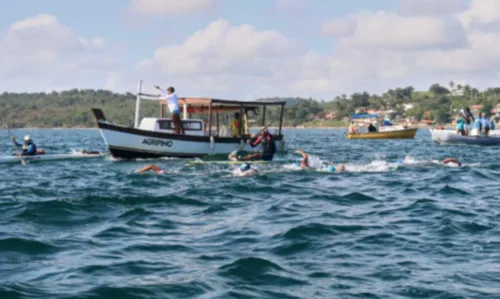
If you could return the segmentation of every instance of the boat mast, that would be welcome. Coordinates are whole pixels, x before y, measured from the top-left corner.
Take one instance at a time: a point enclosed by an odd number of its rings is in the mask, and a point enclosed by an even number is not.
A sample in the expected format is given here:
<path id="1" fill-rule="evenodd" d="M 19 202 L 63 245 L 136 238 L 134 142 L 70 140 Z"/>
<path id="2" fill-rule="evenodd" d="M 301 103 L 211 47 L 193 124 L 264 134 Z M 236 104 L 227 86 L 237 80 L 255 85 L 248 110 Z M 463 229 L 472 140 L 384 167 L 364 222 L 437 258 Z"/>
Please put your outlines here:
<path id="1" fill-rule="evenodd" d="M 136 98 L 136 102 L 135 121 L 135 128 L 137 128 L 139 127 L 140 109 L 140 105 L 142 89 L 142 80 L 139 80 L 138 84 L 138 88 Z"/>

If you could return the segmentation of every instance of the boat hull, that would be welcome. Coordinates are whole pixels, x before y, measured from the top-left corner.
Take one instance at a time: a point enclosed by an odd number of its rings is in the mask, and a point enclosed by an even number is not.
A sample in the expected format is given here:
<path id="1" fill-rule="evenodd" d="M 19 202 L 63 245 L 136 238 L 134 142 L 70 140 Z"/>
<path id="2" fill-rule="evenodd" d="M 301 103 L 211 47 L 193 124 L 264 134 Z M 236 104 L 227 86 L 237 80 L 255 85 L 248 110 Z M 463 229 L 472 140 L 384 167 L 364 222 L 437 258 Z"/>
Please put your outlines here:
<path id="1" fill-rule="evenodd" d="M 463 145 L 474 145 L 493 146 L 500 145 L 500 136 L 493 136 L 491 135 L 487 137 L 479 136 L 464 136 L 456 134 L 456 131 L 448 130 L 444 130 L 430 129 L 431 135 L 433 141 L 439 144 L 448 145 L 458 144 Z"/>
<path id="2" fill-rule="evenodd" d="M 356 133 L 347 133 L 346 135 L 347 139 L 413 139 L 418 131 L 418 128 L 410 128 L 412 129 L 396 130 L 378 132 Z"/>
<path id="3" fill-rule="evenodd" d="M 98 126 L 111 155 L 115 158 L 124 159 L 153 158 L 169 157 L 188 158 L 201 158 L 214 155 L 227 155 L 237 149 L 241 144 L 241 138 L 225 137 L 219 137 L 180 135 L 161 132 L 150 131 L 121 126 L 99 121 Z M 275 140 L 278 149 L 282 149 L 284 145 L 283 140 L 283 136 L 275 136 Z M 259 147 L 253 148 L 247 144 L 240 151 L 253 152 L 258 151 Z"/>

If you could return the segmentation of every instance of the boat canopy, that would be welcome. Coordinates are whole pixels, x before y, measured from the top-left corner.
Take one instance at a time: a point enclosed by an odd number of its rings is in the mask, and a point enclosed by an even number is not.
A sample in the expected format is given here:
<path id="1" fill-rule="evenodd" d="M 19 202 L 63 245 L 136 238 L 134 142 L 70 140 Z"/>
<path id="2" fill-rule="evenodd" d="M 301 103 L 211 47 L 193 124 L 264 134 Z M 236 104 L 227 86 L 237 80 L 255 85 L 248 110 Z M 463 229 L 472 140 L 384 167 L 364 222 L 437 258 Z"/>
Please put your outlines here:
<path id="1" fill-rule="evenodd" d="M 261 115 L 262 119 L 262 126 L 266 125 L 266 107 L 280 107 L 279 122 L 279 135 L 281 135 L 284 112 L 286 101 L 241 101 L 221 99 L 201 97 L 178 97 L 178 104 L 183 114 L 183 118 L 186 119 L 192 114 L 204 114 L 208 115 L 208 128 L 211 128 L 214 123 L 219 127 L 219 115 L 223 113 L 232 113 L 239 112 L 245 123 L 245 127 L 248 128 L 247 122 L 249 117 L 247 112 L 252 112 L 256 115 Z M 161 95 L 146 94 L 142 92 L 142 80 L 139 80 L 136 104 L 135 123 L 135 127 L 139 128 L 140 104 L 141 99 L 150 100 L 157 100 L 160 104 L 160 118 L 164 118 L 164 110 L 168 103 Z M 263 109 L 259 114 L 258 109 Z M 215 121 L 212 120 L 214 114 L 215 116 Z"/>
<path id="2" fill-rule="evenodd" d="M 378 116 L 378 114 L 371 114 L 364 113 L 360 114 L 353 114 L 351 115 L 351 119 L 356 119 L 373 118 L 377 118 Z"/>

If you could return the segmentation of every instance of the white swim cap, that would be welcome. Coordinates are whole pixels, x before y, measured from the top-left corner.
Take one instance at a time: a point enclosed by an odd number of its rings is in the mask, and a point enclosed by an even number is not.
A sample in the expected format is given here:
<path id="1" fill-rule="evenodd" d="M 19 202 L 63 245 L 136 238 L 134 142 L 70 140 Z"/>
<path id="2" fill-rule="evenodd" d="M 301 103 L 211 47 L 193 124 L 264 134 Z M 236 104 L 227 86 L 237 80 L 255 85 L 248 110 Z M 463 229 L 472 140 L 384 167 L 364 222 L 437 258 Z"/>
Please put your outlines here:
<path id="1" fill-rule="evenodd" d="M 28 135 L 27 134 L 24 138 L 24 141 L 31 141 L 31 137 Z"/>

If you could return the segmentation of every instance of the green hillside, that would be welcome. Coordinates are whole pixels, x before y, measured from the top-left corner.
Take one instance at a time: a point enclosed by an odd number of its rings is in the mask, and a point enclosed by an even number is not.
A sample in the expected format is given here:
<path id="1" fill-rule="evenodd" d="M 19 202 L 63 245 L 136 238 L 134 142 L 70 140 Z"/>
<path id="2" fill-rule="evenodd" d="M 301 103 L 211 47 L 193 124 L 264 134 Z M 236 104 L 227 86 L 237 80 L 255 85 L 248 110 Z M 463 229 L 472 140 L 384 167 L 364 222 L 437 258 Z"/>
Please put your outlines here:
<path id="1" fill-rule="evenodd" d="M 500 88 L 492 88 L 482 91 L 467 85 L 461 86 L 450 82 L 449 88 L 435 84 L 425 91 L 415 91 L 412 86 L 401 88 L 391 89 L 381 95 L 371 94 L 365 92 L 339 96 L 328 102 L 311 99 L 284 97 L 264 98 L 257 101 L 287 101 L 284 117 L 284 126 L 294 126 L 306 124 L 316 124 L 337 126 L 340 120 L 354 112 L 358 108 L 363 107 L 367 109 L 383 110 L 391 109 L 398 112 L 403 117 L 411 117 L 416 120 L 429 119 L 441 123 L 450 122 L 454 117 L 457 110 L 466 106 L 483 105 L 479 110 L 488 112 L 500 102 Z M 120 94 L 105 90 L 80 90 L 74 89 L 69 91 L 46 93 L 0 93 L 0 117 L 2 122 L 14 127 L 38 127 L 42 128 L 61 127 L 94 127 L 94 122 L 90 111 L 92 107 L 102 108 L 108 118 L 116 123 L 127 125 L 133 125 L 135 109 L 135 97 L 132 93 Z M 141 116 L 159 116 L 159 105 L 154 101 L 143 101 L 141 105 Z M 279 109 L 268 109 L 267 122 L 279 119 Z M 334 112 L 334 118 L 330 121 L 324 121 L 325 115 Z M 414 108 L 405 110 L 405 104 L 414 103 Z"/>

